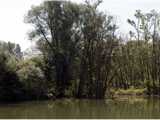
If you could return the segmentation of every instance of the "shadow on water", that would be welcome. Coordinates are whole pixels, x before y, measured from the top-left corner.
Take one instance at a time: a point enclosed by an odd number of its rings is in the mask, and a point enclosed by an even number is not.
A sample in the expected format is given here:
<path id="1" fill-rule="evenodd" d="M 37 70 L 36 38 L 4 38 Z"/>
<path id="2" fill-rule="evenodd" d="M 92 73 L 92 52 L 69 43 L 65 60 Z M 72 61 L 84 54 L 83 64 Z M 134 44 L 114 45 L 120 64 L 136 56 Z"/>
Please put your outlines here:
<path id="1" fill-rule="evenodd" d="M 53 101 L 36 101 L 19 103 L 11 104 L 0 105 L 0 118 L 160 118 L 160 99 L 158 98 L 120 98 L 122 99 L 117 99 L 113 100 L 109 99 L 105 100 L 90 100 L 84 99 L 80 100 L 76 99 L 64 99 Z"/>

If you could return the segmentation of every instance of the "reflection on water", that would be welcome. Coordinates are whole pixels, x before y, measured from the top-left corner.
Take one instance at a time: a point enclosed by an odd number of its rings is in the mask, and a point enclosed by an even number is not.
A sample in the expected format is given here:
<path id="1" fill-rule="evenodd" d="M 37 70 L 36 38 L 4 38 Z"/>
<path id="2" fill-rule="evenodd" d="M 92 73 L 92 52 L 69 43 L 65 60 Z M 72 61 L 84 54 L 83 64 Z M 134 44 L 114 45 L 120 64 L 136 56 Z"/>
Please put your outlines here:
<path id="1" fill-rule="evenodd" d="M 0 105 L 0 118 L 160 118 L 160 99 L 158 98 L 152 98 L 148 99 L 140 98 L 123 98 L 125 99 L 105 100 L 83 100 L 67 99 L 52 101 L 42 101 L 26 102 L 15 104 Z"/>

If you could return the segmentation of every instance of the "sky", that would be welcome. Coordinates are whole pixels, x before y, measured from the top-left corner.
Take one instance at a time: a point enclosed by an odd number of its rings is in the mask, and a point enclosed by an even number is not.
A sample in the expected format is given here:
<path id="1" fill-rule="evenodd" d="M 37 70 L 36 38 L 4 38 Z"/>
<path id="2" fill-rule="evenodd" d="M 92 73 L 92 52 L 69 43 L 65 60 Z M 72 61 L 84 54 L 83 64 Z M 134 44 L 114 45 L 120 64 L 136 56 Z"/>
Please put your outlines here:
<path id="1" fill-rule="evenodd" d="M 31 28 L 32 27 L 28 24 L 24 23 L 24 17 L 27 12 L 31 7 L 33 5 L 38 5 L 45 0 L 0 0 L 0 40 L 5 41 L 9 41 L 20 44 L 20 45 L 23 51 L 24 50 L 29 47 L 33 44 L 32 42 L 28 40 L 27 33 Z M 103 0 L 103 2 L 99 7 L 99 9 L 107 13 L 116 17 L 116 20 L 119 27 L 119 29 L 118 31 L 123 34 L 127 34 L 127 33 L 131 28 L 126 21 L 127 21 L 128 18 L 134 19 L 133 15 L 134 17 L 135 10 L 139 9 L 143 11 L 141 12 L 148 12 L 153 9 L 158 10 L 156 11 L 160 12 L 160 0 Z M 70 0 L 72 1 L 80 3 L 80 2 L 84 2 L 84 0 Z"/>

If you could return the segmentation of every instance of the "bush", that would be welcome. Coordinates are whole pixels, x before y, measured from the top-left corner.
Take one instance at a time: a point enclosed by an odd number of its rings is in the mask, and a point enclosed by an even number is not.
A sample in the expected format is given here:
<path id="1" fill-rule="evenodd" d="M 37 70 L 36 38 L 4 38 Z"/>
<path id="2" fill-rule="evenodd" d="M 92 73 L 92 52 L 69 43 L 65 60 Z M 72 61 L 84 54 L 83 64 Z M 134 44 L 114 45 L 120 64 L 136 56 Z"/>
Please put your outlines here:
<path id="1" fill-rule="evenodd" d="M 15 66 L 10 66 L 10 64 L 9 64 L 11 60 L 13 60 L 9 55 L 3 52 L 3 54 L 1 51 L 0 56 L 0 101 L 15 101 L 20 100 L 23 93 L 22 84 L 21 84 L 17 75 L 15 71 Z M 14 64 L 13 62 L 12 64 Z"/>
<path id="2" fill-rule="evenodd" d="M 40 68 L 36 66 L 36 65 L 33 61 L 29 60 L 21 62 L 18 66 L 18 70 L 17 72 L 21 83 L 23 84 L 25 92 L 26 99 L 41 99 L 46 97 L 47 95 L 47 86 L 45 78 L 43 74 L 43 73 Z"/>

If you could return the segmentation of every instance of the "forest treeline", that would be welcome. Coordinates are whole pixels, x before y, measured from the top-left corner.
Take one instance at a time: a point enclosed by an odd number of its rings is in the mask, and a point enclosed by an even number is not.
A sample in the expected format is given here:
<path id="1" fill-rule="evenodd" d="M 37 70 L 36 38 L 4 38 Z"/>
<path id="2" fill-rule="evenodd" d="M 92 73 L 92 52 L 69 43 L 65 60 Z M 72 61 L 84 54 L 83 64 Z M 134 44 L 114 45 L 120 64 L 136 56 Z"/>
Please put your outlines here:
<path id="1" fill-rule="evenodd" d="M 1 42 L 0 47 L 0 92 L 1 90 L 0 100 L 4 101 L 40 99 L 71 97 L 79 98 L 100 99 L 107 98 L 106 92 L 112 88 L 117 89 L 127 89 L 131 87 L 138 88 L 146 88 L 148 95 L 160 94 L 160 38 L 159 34 L 160 28 L 160 14 L 154 10 L 153 10 L 148 13 L 144 13 L 139 10 L 135 11 L 135 20 L 128 19 L 127 22 L 133 27 L 132 31 L 129 31 L 129 38 L 124 38 L 117 34 L 118 27 L 113 16 L 107 14 L 99 10 L 98 7 L 102 1 L 100 0 L 89 2 L 91 1 L 87 0 L 84 4 L 79 4 L 71 2 L 57 1 L 48 1 L 43 3 L 38 6 L 35 6 L 30 9 L 25 17 L 25 23 L 33 25 L 33 29 L 28 34 L 30 40 L 35 41 L 39 50 L 42 51 L 40 55 L 32 58 L 24 60 L 21 54 L 20 46 L 12 43 L 7 43 Z"/>

